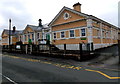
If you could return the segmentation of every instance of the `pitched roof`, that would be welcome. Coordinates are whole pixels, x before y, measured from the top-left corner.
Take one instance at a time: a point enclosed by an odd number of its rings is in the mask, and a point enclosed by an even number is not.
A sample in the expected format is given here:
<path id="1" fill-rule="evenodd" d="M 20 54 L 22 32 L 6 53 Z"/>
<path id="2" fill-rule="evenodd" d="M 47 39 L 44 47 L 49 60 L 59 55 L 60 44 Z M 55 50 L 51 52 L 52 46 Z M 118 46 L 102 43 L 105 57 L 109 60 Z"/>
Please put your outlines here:
<path id="1" fill-rule="evenodd" d="M 44 24 L 43 26 L 39 26 L 31 25 L 27 25 L 25 29 L 28 27 L 29 27 L 34 31 L 42 31 L 40 30 L 49 28 L 48 25 L 49 24 Z"/>
<path id="2" fill-rule="evenodd" d="M 94 19 L 98 21 L 104 22 L 104 23 L 112 26 L 117 28 L 119 28 L 103 20 L 92 15 L 89 15 L 75 10 L 64 6 L 60 11 L 54 18 L 48 25 L 48 26 L 52 26 L 51 25 L 59 16 L 64 10 L 67 10 L 72 12 L 81 16 L 85 16 L 83 17 Z"/>
<path id="3" fill-rule="evenodd" d="M 2 33 L 3 34 L 4 33 L 8 35 L 9 35 L 9 30 L 12 36 L 16 36 L 22 32 L 22 30 L 16 30 L 14 33 L 12 30 L 4 29 Z"/>

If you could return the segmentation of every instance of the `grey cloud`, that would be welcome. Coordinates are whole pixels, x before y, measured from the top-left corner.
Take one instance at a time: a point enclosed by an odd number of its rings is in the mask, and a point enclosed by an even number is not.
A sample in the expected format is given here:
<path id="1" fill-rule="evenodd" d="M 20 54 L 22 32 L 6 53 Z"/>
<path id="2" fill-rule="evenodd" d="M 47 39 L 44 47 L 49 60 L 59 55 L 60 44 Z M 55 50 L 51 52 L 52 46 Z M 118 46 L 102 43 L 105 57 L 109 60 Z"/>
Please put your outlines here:
<path id="1" fill-rule="evenodd" d="M 0 15 L 1 15 L 5 22 L 2 22 L 5 24 L 1 24 L 2 26 L 0 27 L 8 26 L 8 19 L 11 18 L 12 20 L 12 24 L 14 25 L 19 29 L 24 29 L 24 27 L 25 27 L 27 23 L 32 21 L 32 17 L 28 11 L 26 9 L 23 3 L 18 0 L 2 0 L 0 4 Z"/>

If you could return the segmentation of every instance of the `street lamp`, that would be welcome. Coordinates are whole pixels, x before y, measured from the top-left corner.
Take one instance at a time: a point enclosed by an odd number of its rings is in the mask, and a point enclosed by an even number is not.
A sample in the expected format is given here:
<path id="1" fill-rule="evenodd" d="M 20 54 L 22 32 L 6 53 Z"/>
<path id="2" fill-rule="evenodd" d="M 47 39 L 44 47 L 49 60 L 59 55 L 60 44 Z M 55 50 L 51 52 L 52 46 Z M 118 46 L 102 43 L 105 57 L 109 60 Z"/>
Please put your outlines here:
<path id="1" fill-rule="evenodd" d="M 9 19 L 9 49 L 10 49 L 11 37 L 11 19 Z"/>

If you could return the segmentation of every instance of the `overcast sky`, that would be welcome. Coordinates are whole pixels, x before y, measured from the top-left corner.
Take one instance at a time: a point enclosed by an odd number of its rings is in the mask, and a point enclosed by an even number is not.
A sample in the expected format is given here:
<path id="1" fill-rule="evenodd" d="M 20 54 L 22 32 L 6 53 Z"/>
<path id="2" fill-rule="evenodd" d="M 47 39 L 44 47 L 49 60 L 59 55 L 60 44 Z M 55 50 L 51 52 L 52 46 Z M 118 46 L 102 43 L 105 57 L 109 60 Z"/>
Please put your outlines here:
<path id="1" fill-rule="evenodd" d="M 82 4 L 81 9 L 82 12 L 88 14 L 95 16 L 112 24 L 117 26 L 118 24 L 118 4 L 119 0 L 0 0 L 0 35 L 3 30 L 3 29 L 7 28 L 8 30 L 8 21 L 10 17 L 12 20 L 12 26 L 16 26 L 18 28 L 16 29 L 23 30 L 26 26 L 27 24 L 36 25 L 38 25 L 38 19 L 42 19 L 42 23 L 45 24 L 50 22 L 55 16 L 63 7 L 64 6 L 68 7 L 73 9 L 73 4 L 77 3 L 78 2 Z"/>

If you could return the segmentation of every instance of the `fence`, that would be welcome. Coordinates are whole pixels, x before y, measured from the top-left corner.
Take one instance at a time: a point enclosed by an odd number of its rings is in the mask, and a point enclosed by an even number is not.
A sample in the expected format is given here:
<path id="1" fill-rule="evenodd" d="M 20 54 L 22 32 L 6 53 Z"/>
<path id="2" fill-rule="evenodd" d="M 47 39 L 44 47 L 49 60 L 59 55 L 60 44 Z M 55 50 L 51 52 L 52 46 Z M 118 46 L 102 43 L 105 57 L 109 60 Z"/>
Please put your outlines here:
<path id="1" fill-rule="evenodd" d="M 90 57 L 91 53 L 92 51 L 93 53 L 93 46 L 89 46 L 94 44 L 78 44 L 77 48 L 79 49 L 77 50 L 71 50 L 68 48 L 68 44 L 62 44 L 63 48 L 64 49 L 59 49 L 54 45 L 49 44 L 49 45 L 42 44 L 38 45 L 33 45 L 33 44 L 31 45 L 27 44 L 23 44 L 21 45 L 9 45 L 11 46 L 5 45 L 3 46 L 2 49 L 3 52 L 10 52 L 23 53 L 27 54 L 40 55 L 56 56 L 61 56 L 68 57 L 66 56 L 73 57 L 77 57 L 77 59 L 81 59 L 81 57 L 86 57 L 84 58 L 89 57 Z M 72 46 L 71 47 L 72 49 Z"/>

